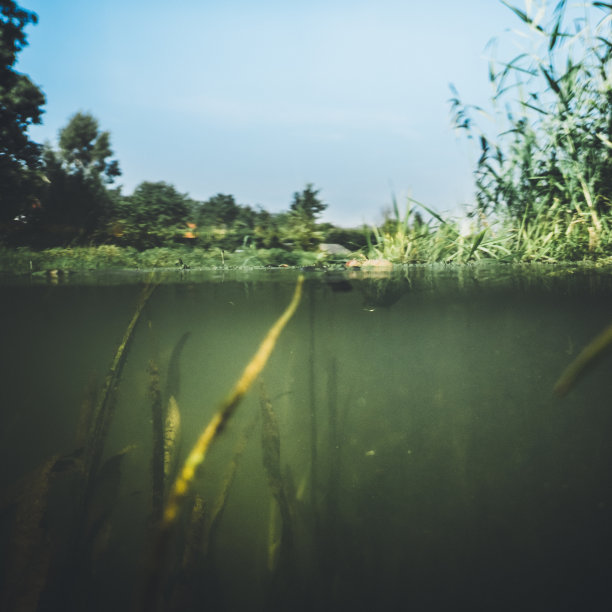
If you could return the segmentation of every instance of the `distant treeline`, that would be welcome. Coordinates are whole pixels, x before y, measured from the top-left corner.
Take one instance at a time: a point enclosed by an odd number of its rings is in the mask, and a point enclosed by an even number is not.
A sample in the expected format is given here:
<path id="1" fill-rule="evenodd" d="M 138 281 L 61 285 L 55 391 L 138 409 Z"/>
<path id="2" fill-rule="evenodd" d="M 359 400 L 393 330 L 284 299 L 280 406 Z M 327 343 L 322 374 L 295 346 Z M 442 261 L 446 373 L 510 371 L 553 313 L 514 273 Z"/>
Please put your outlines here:
<path id="1" fill-rule="evenodd" d="M 245 247 L 314 250 L 323 241 L 339 242 L 353 250 L 366 246 L 366 238 L 362 230 L 341 229 L 318 221 L 318 217 L 327 207 L 311 184 L 294 194 L 287 211 L 272 214 L 260 206 L 239 205 L 232 195 L 218 194 L 203 202 L 196 201 L 166 182 L 142 182 L 131 195 L 124 195 L 112 183 L 121 173 L 118 161 L 112 158 L 109 131 L 100 131 L 98 122 L 91 114 L 78 112 L 60 132 L 56 150 L 49 143 L 40 148 L 40 157 L 28 177 L 14 192 L 15 206 L 4 208 L 0 239 L 8 246 L 28 246 L 36 248 L 46 248 L 59 246 L 106 245 L 130 246 L 139 250 L 188 244 L 206 249 L 215 248 L 230 251 Z"/>
<path id="2" fill-rule="evenodd" d="M 107 245 L 130 246 L 139 250 L 180 245 L 190 245 L 207 249 L 217 248 L 227 251 L 248 247 L 294 249 L 305 251 L 315 250 L 321 242 L 339 242 L 354 251 L 366 245 L 367 239 L 362 229 L 342 229 L 317 220 L 327 206 L 319 197 L 319 192 L 310 183 L 301 191 L 295 193 L 286 211 L 273 214 L 262 207 L 238 204 L 231 194 L 217 194 L 205 201 L 196 201 L 166 182 L 141 182 L 130 195 L 122 195 L 120 188 L 112 187 L 112 180 L 120 174 L 118 162 L 107 158 L 111 155 L 108 132 L 100 132 L 95 118 L 88 114 L 77 113 L 60 133 L 58 151 L 44 145 L 39 168 L 40 180 L 37 189 L 29 193 L 28 206 L 11 219 L 5 219 L 1 240 L 7 245 L 46 248 L 58 246 Z M 105 146 L 98 145 L 102 138 Z"/>
<path id="3" fill-rule="evenodd" d="M 354 249 L 365 245 L 365 237 L 360 230 L 344 230 L 316 221 L 326 207 L 311 184 L 294 195 L 286 212 L 273 214 L 263 208 L 237 204 L 232 195 L 218 194 L 203 202 L 196 201 L 165 182 L 143 182 L 129 195 L 123 195 L 115 183 L 121 172 L 118 160 L 114 159 L 109 132 L 101 130 L 97 119 L 89 113 L 76 112 L 60 132 L 57 145 L 33 143 L 28 134 L 29 125 L 40 124 L 46 95 L 28 76 L 15 71 L 17 55 L 27 45 L 26 26 L 37 23 L 37 15 L 20 7 L 14 0 L 0 0 L 0 242 L 8 246 L 26 246 L 37 248 L 90 245 L 116 245 L 133 247 L 140 250 L 186 244 L 206 248 L 216 247 L 230 251 L 243 247 L 313 250 L 323 240 L 340 242 Z"/>

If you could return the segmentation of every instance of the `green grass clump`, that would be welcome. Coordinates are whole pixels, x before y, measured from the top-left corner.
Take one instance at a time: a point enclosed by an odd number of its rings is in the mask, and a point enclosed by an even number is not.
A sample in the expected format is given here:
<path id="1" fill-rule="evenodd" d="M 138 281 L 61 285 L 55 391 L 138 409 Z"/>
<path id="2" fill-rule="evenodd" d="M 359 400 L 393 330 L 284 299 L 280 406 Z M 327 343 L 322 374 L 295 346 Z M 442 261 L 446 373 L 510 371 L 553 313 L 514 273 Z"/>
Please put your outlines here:
<path id="1" fill-rule="evenodd" d="M 527 211 L 522 220 L 507 219 L 505 226 L 512 252 L 512 261 L 535 261 L 550 262 L 592 260 L 608 257 L 612 254 L 612 237 L 608 217 L 601 216 L 597 229 L 593 226 L 590 212 L 573 210 L 570 206 L 563 206 L 557 201 L 548 208 L 542 207 L 530 217 Z"/>
<path id="2" fill-rule="evenodd" d="M 485 258 L 505 258 L 510 254 L 506 237 L 501 238 L 495 235 L 491 227 L 483 216 L 477 217 L 475 221 L 466 219 L 460 221 L 444 218 L 434 211 L 411 199 L 409 203 L 416 203 L 418 207 L 407 206 L 405 214 L 401 217 L 395 197 L 393 200 L 393 211 L 380 228 L 374 227 L 364 230 L 369 244 L 365 254 L 370 259 L 385 259 L 394 263 L 464 263 Z M 424 209 L 432 218 L 425 223 L 417 207 Z M 374 237 L 374 242 L 370 237 L 371 232 Z"/>

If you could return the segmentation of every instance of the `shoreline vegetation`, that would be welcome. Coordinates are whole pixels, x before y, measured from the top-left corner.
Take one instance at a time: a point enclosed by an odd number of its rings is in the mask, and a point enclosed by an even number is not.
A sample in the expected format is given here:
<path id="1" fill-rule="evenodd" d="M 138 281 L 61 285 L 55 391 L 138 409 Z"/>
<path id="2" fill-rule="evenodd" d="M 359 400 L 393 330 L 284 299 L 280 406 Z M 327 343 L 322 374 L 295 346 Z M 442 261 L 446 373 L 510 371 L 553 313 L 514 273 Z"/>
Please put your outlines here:
<path id="1" fill-rule="evenodd" d="M 521 52 L 512 59 L 491 60 L 488 75 L 493 93 L 489 110 L 464 103 L 452 84 L 451 113 L 455 128 L 475 144 L 475 204 L 466 207 L 463 219 L 449 218 L 411 199 L 401 208 L 393 196 L 380 224 L 347 230 L 319 220 L 327 205 L 312 184 L 295 193 L 287 211 L 270 214 L 264 207 L 238 204 L 231 195 L 219 193 L 200 203 L 164 181 L 140 183 L 130 196 L 113 184 L 121 172 L 106 131 L 101 131 L 96 117 L 77 111 L 59 133 L 57 145 L 29 142 L 27 126 L 40 122 L 45 95 L 27 77 L 13 70 L 17 53 L 27 44 L 24 27 L 38 18 L 12 2 L 0 24 L 14 44 L 3 71 L 2 99 L 8 110 L 15 105 L 14 150 L 0 150 L 0 273 L 22 274 L 117 268 L 134 269 L 158 268 L 357 267 L 436 263 L 459 264 L 488 260 L 510 263 L 551 263 L 590 262 L 595 265 L 612 264 L 612 3 L 588 1 L 581 10 L 563 0 L 525 2 L 525 11 L 501 0 L 518 23 L 513 31 Z"/>
<path id="2" fill-rule="evenodd" d="M 116 269 L 137 270 L 157 268 L 190 269 L 290 267 L 295 268 L 390 268 L 395 265 L 417 264 L 463 264 L 492 261 L 513 264 L 538 263 L 560 264 L 573 263 L 590 264 L 598 267 L 612 265 L 612 233 L 607 219 L 601 218 L 601 230 L 595 234 L 585 219 L 577 215 L 557 214 L 527 228 L 500 221 L 496 226 L 489 225 L 489 219 L 483 218 L 478 223 L 447 221 L 439 217 L 434 223 L 410 222 L 411 215 L 384 226 L 363 229 L 365 246 L 355 248 L 354 242 L 323 243 L 310 250 L 289 248 L 259 248 L 252 246 L 234 250 L 178 244 L 139 250 L 131 246 L 105 245 L 73 246 L 36 249 L 26 246 L 10 247 L 0 246 L 0 273 L 19 275 Z M 335 252 L 339 243 L 345 249 Z"/>

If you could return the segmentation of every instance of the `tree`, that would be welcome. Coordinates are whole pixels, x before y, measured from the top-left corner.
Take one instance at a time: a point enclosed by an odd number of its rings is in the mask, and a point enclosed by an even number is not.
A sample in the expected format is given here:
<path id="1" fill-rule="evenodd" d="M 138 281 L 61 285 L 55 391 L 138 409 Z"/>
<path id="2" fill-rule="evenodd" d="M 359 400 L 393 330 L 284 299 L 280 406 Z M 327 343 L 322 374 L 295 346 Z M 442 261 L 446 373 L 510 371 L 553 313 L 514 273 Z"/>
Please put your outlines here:
<path id="1" fill-rule="evenodd" d="M 324 203 L 317 197 L 320 190 L 314 190 L 312 184 L 308 183 L 302 192 L 295 192 L 293 196 L 293 201 L 290 206 L 290 212 L 298 215 L 307 220 L 314 222 L 319 215 L 327 208 L 327 204 Z"/>
<path id="2" fill-rule="evenodd" d="M 313 189 L 313 185 L 309 183 L 302 192 L 298 192 L 294 193 L 293 200 L 291 204 L 286 226 L 283 233 L 286 241 L 303 250 L 314 250 L 321 241 L 323 236 L 322 232 L 317 229 L 316 222 L 316 218 L 327 208 L 327 204 L 324 203 L 318 198 L 319 190 Z"/>
<path id="3" fill-rule="evenodd" d="M 84 113 L 76 113 L 59 133 L 59 151 L 53 150 L 49 144 L 45 146 L 42 153 L 42 165 L 47 183 L 41 194 L 41 209 L 32 214 L 32 221 L 38 224 L 40 230 L 45 230 L 49 233 L 55 233 L 58 243 L 76 239 L 88 239 L 105 224 L 111 212 L 113 198 L 106 187 L 120 174 L 118 162 L 110 158 L 113 154 L 110 145 L 110 135 L 108 131 L 101 132 L 97 120 L 92 115 Z"/>
<path id="4" fill-rule="evenodd" d="M 185 233 L 187 223 L 191 218 L 194 202 L 185 194 L 179 193 L 174 186 L 164 182 L 144 182 L 137 186 L 132 195 L 121 199 L 115 210 L 109 225 L 109 229 L 114 241 L 120 244 L 134 246 L 140 249 L 167 245 L 179 241 Z"/>
<path id="5" fill-rule="evenodd" d="M 237 205 L 233 196 L 219 193 L 209 199 L 201 205 L 198 214 L 198 225 L 231 226 L 239 216 L 241 207 Z"/>
<path id="6" fill-rule="evenodd" d="M 273 214 L 260 207 L 255 212 L 253 232 L 254 242 L 258 248 L 282 248 L 281 235 L 281 227 L 288 214 L 287 212 Z"/>
<path id="7" fill-rule="evenodd" d="M 0 221 L 9 221 L 26 212 L 31 205 L 38 177 L 35 171 L 39 163 L 40 146 L 28 139 L 27 130 L 30 125 L 40 123 L 45 98 L 43 93 L 26 75 L 18 73 L 13 69 L 18 53 L 28 44 L 24 29 L 29 23 L 37 24 L 37 16 L 33 13 L 22 9 L 12 0 L 0 0 Z"/>
<path id="8" fill-rule="evenodd" d="M 208 248 L 215 246 L 224 250 L 234 250 L 241 247 L 249 242 L 253 245 L 254 237 L 254 231 L 257 219 L 258 213 L 249 206 L 238 205 L 232 195 L 225 195 L 219 193 L 200 205 L 196 214 L 196 220 L 199 230 L 199 245 Z"/>
<path id="9" fill-rule="evenodd" d="M 59 138 L 60 156 L 67 171 L 72 174 L 82 173 L 87 176 L 95 176 L 108 183 L 112 183 L 116 177 L 121 174 L 117 160 L 108 159 L 113 155 L 110 145 L 110 135 L 108 131 L 100 132 L 98 120 L 90 114 L 78 112 L 71 117 L 68 124 L 60 131 Z"/>

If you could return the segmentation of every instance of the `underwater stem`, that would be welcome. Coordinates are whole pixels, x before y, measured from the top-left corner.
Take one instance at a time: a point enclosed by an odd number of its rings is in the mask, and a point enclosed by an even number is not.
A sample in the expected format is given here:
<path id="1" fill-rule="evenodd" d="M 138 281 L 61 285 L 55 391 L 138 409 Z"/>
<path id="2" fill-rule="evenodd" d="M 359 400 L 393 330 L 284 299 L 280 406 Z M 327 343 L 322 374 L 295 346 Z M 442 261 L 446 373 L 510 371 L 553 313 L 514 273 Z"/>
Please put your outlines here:
<path id="1" fill-rule="evenodd" d="M 91 492 L 92 484 L 96 475 L 102 455 L 106 436 L 114 412 L 114 393 L 118 385 L 126 358 L 129 345 L 133 336 L 133 331 L 148 300 L 158 284 L 149 279 L 142 291 L 133 316 L 126 330 L 122 340 L 117 350 L 106 378 L 100 398 L 95 407 L 91 421 L 91 428 L 85 456 L 86 491 L 85 496 L 86 502 Z"/>
<path id="2" fill-rule="evenodd" d="M 588 365 L 596 359 L 612 342 L 612 325 L 610 325 L 599 334 L 587 345 L 564 371 L 554 387 L 554 393 L 559 396 L 563 396 L 567 394 Z"/>
<path id="3" fill-rule="evenodd" d="M 171 490 L 165 509 L 163 519 L 163 526 L 167 527 L 173 523 L 177 516 L 180 504 L 187 493 L 190 485 L 194 478 L 196 470 L 204 460 L 208 449 L 215 438 L 221 432 L 243 397 L 264 367 L 274 347 L 281 332 L 296 310 L 300 302 L 304 277 L 299 276 L 292 300 L 282 315 L 270 329 L 253 357 L 246 367 L 233 389 L 201 434 L 186 460 L 180 473 Z"/>
<path id="4" fill-rule="evenodd" d="M 186 460 L 169 494 L 151 560 L 151 567 L 146 580 L 141 610 L 148 612 L 159 609 L 160 605 L 158 598 L 162 573 L 173 525 L 177 519 L 180 506 L 186 496 L 196 473 L 196 469 L 201 465 L 212 442 L 221 432 L 243 397 L 264 367 L 283 329 L 295 312 L 300 302 L 304 277 L 300 274 L 291 302 L 277 321 L 270 329 L 233 389 L 201 434 Z"/>

